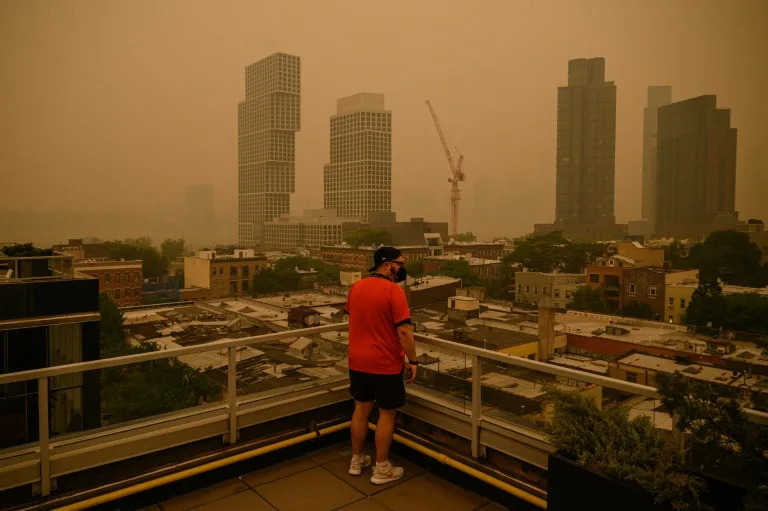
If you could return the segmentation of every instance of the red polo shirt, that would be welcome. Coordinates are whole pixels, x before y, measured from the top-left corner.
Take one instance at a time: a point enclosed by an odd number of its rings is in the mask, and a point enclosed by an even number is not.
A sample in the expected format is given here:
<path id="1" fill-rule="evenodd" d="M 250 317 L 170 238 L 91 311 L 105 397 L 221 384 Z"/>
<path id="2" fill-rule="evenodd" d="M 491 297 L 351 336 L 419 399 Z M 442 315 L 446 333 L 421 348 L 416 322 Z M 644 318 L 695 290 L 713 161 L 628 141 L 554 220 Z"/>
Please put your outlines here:
<path id="1" fill-rule="evenodd" d="M 349 316 L 349 333 L 348 360 L 349 368 L 356 371 L 375 374 L 400 374 L 403 369 L 404 357 L 396 327 L 410 323 L 410 313 L 403 288 L 383 277 L 371 276 L 355 283 L 350 288 L 345 310 Z"/>

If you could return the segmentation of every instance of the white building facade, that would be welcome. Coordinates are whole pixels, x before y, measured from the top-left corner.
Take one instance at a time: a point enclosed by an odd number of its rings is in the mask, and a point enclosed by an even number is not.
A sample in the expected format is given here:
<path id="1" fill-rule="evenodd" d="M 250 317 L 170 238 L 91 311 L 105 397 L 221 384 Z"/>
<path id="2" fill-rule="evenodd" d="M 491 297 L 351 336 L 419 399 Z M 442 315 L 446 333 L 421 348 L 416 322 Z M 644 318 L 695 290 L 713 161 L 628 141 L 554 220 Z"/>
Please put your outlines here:
<path id="1" fill-rule="evenodd" d="M 337 100 L 337 114 L 330 118 L 330 162 L 324 166 L 324 208 L 336 211 L 340 217 L 355 218 L 367 223 L 370 212 L 391 212 L 391 111 L 384 109 L 384 94 L 360 93 Z"/>
<path id="2" fill-rule="evenodd" d="M 246 67 L 246 99 L 238 104 L 238 239 L 240 245 L 252 247 L 263 244 L 262 233 L 264 223 L 289 212 L 289 197 L 295 190 L 295 132 L 300 129 L 300 57 L 277 53 Z"/>

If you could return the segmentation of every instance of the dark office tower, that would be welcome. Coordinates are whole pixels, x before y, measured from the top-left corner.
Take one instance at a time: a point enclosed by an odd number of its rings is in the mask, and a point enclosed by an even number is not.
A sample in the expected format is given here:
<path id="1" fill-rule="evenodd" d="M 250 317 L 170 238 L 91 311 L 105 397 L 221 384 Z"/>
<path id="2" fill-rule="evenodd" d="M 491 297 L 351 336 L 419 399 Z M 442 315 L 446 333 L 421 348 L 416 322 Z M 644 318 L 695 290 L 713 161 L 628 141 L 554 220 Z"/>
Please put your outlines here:
<path id="1" fill-rule="evenodd" d="M 717 109 L 715 95 L 706 95 L 662 106 L 658 110 L 658 171 L 656 191 L 656 233 L 663 236 L 692 237 L 704 236 L 711 231 L 716 220 L 720 222 L 724 218 L 736 218 L 735 203 L 735 182 L 737 130 L 730 127 L 730 109 Z"/>
<path id="2" fill-rule="evenodd" d="M 614 225 L 614 182 L 615 160 L 616 88 L 613 82 L 605 82 L 605 58 L 600 58 L 570 60 L 568 66 L 568 86 L 558 88 L 557 127 L 556 224 L 575 229 L 580 229 L 595 225 Z"/>
<path id="3" fill-rule="evenodd" d="M 392 173 L 391 154 L 391 111 L 385 110 L 383 94 L 360 93 L 337 100 L 337 114 L 330 118 L 330 162 L 324 168 L 324 209 L 335 210 L 340 217 L 355 218 L 367 223 L 372 212 L 391 212 L 391 177 Z"/>
<path id="4" fill-rule="evenodd" d="M 648 86 L 648 101 L 645 110 L 644 108 L 642 178 L 642 218 L 647 220 L 652 227 L 655 223 L 657 164 L 657 143 L 658 107 L 671 103 L 671 86 Z"/>
<path id="5" fill-rule="evenodd" d="M 289 197 L 295 190 L 295 132 L 300 129 L 300 57 L 277 53 L 246 67 L 246 99 L 238 104 L 238 235 L 240 245 L 252 247 L 262 244 L 262 224 L 289 212 Z"/>

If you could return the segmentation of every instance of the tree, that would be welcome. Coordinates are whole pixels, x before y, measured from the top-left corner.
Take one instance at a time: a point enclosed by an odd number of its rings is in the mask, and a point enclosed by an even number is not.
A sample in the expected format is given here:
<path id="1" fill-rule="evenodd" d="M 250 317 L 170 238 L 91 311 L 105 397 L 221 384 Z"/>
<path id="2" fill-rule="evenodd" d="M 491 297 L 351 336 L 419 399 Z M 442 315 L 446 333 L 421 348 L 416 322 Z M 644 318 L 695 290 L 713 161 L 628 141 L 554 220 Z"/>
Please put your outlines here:
<path id="1" fill-rule="evenodd" d="M 415 260 L 409 262 L 405 264 L 406 271 L 409 276 L 416 278 L 423 276 L 423 261 L 419 260 Z"/>
<path id="2" fill-rule="evenodd" d="M 643 319 L 658 319 L 658 315 L 650 306 L 650 305 L 644 302 L 640 302 L 633 300 L 624 305 L 621 311 L 621 315 Z"/>
<path id="3" fill-rule="evenodd" d="M 340 268 L 336 266 L 327 264 L 320 260 L 306 257 L 296 256 L 278 260 L 272 268 L 266 268 L 259 271 L 253 276 L 253 294 L 259 294 L 298 290 L 304 287 L 308 287 L 312 284 L 303 284 L 299 274 L 295 269 L 306 270 L 313 269 L 317 271 L 317 282 L 323 284 L 338 284 L 340 280 Z"/>
<path id="4" fill-rule="evenodd" d="M 161 245 L 161 253 L 163 257 L 166 261 L 171 262 L 184 253 L 185 244 L 185 240 L 182 238 L 176 239 L 166 238 Z"/>
<path id="5" fill-rule="evenodd" d="M 343 240 L 352 247 L 380 245 L 392 245 L 392 235 L 389 231 L 382 229 L 365 228 L 359 230 L 347 232 Z"/>
<path id="6" fill-rule="evenodd" d="M 112 299 L 105 292 L 101 292 L 99 297 L 100 319 L 100 358 L 107 358 L 126 354 L 125 345 L 125 337 L 122 329 L 124 318 L 123 314 L 117 307 Z"/>
<path id="7" fill-rule="evenodd" d="M 252 293 L 254 295 L 298 290 L 300 285 L 300 279 L 299 274 L 294 271 L 277 270 L 273 268 L 265 268 L 256 272 L 253 277 Z"/>
<path id="8" fill-rule="evenodd" d="M 566 273 L 584 273 L 587 265 L 593 262 L 596 258 L 601 256 L 605 253 L 606 245 L 601 243 L 595 243 L 582 242 L 567 244 L 563 247 L 563 253 L 561 265 L 561 270 Z"/>
<path id="9" fill-rule="evenodd" d="M 147 237 L 142 237 L 137 240 L 126 239 L 125 241 L 114 241 L 105 243 L 109 250 L 110 256 L 115 259 L 140 260 L 143 262 L 143 273 L 146 278 L 161 278 L 167 274 L 167 262 L 156 248 L 151 245 L 151 239 Z"/>
<path id="10" fill-rule="evenodd" d="M 477 239 L 476 235 L 472 232 L 464 232 L 466 233 L 461 233 L 457 234 L 456 239 L 457 242 L 473 242 L 477 241 Z"/>
<path id="11" fill-rule="evenodd" d="M 440 275 L 449 276 L 454 278 L 461 279 L 464 286 L 472 286 L 481 284 L 483 282 L 471 268 L 468 262 L 463 260 L 449 260 L 441 264 L 437 273 Z"/>
<path id="12" fill-rule="evenodd" d="M 765 268 L 761 263 L 761 252 L 759 247 L 750 240 L 747 233 L 734 231 L 714 231 L 701 243 L 691 247 L 689 259 L 691 267 L 699 269 L 700 279 L 712 280 L 719 279 L 728 284 L 752 287 L 761 287 L 768 283 L 768 275 Z"/>
<path id="13" fill-rule="evenodd" d="M 768 335 L 768 296 L 764 296 L 757 293 L 735 293 L 724 296 L 725 306 L 725 313 L 722 322 L 723 328 L 730 330 L 748 332 L 757 334 Z"/>
<path id="14" fill-rule="evenodd" d="M 685 254 L 685 249 L 680 241 L 675 240 L 669 245 L 664 247 L 665 259 L 671 263 L 672 268 L 677 269 L 684 269 L 689 267 L 688 259 Z"/>
<path id="15" fill-rule="evenodd" d="M 219 393 L 221 388 L 198 370 L 179 362 L 164 359 L 150 362 L 103 369 L 101 373 L 101 390 L 102 410 L 111 423 L 128 421 L 197 405 L 207 397 Z M 123 314 L 119 311 L 110 297 L 103 292 L 100 296 L 100 349 L 102 358 L 135 354 L 157 350 L 156 344 L 145 344 L 138 347 L 127 344 L 122 328 L 123 324 Z"/>
<path id="16" fill-rule="evenodd" d="M 530 235 L 515 243 L 515 249 L 504 260 L 506 264 L 513 263 L 520 263 L 530 271 L 550 273 L 556 270 L 572 273 L 583 273 L 587 265 L 597 257 L 602 255 L 605 250 L 605 245 L 597 243 L 575 243 L 564 237 L 559 230 L 545 235 Z"/>
<path id="17" fill-rule="evenodd" d="M 720 328 L 726 311 L 725 301 L 722 295 L 722 290 L 717 280 L 705 279 L 701 279 L 699 285 L 693 293 L 690 304 L 686 310 L 686 323 L 699 326 L 710 326 L 714 328 Z"/>
<path id="18" fill-rule="evenodd" d="M 603 293 L 602 288 L 592 288 L 586 285 L 583 285 L 578 287 L 571 297 L 571 299 L 567 304 L 567 308 L 570 309 L 601 313 L 607 312 L 607 307 L 603 299 Z"/>
<path id="19" fill-rule="evenodd" d="M 706 326 L 710 324 L 714 328 L 768 335 L 768 297 L 762 296 L 757 293 L 734 293 L 723 296 L 718 283 L 704 282 L 694 293 L 686 314 L 686 323 L 699 326 Z"/>
<path id="20" fill-rule="evenodd" d="M 43 256 L 48 256 L 53 255 L 53 249 L 43 249 L 36 247 L 31 243 L 26 243 L 24 244 L 9 245 L 2 248 L 2 252 L 9 257 L 20 257 Z"/>

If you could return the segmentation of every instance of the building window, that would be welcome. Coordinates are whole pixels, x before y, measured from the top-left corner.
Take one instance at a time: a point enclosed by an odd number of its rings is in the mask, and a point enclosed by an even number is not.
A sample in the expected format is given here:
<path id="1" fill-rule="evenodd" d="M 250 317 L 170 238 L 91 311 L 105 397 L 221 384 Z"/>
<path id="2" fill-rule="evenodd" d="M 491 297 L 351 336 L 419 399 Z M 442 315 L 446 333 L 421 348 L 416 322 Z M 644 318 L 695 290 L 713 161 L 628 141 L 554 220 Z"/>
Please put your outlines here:
<path id="1" fill-rule="evenodd" d="M 243 280 L 241 283 L 241 289 L 243 292 L 247 292 L 249 289 L 249 281 L 247 280 Z"/>
<path id="2" fill-rule="evenodd" d="M 535 352 L 530 354 L 526 357 L 531 360 L 535 360 L 536 358 Z"/>
<path id="3" fill-rule="evenodd" d="M 627 292 L 632 295 L 636 293 L 636 284 L 634 283 L 630 283 L 628 284 L 627 285 Z"/>
<path id="4" fill-rule="evenodd" d="M 135 298 L 139 298 L 141 294 L 141 290 L 138 288 L 134 288 L 134 289 L 133 293 Z"/>
<path id="5" fill-rule="evenodd" d="M 560 298 L 560 290 L 558 289 L 554 289 L 554 297 L 556 298 Z"/>
<path id="6" fill-rule="evenodd" d="M 680 307 L 683 309 L 687 308 L 686 307 L 686 300 L 683 298 L 681 298 L 680 301 Z"/>
<path id="7" fill-rule="evenodd" d="M 115 289 L 114 292 L 114 297 L 117 301 L 118 300 L 120 299 L 120 289 Z"/>
<path id="8" fill-rule="evenodd" d="M 106 284 L 107 283 L 111 283 L 111 274 L 109 273 L 105 273 L 104 275 Z"/>
<path id="9" fill-rule="evenodd" d="M 572 291 L 568 290 L 566 290 L 566 299 L 570 299 L 572 296 Z"/>
<path id="10" fill-rule="evenodd" d="M 213 268 L 212 271 L 212 277 L 215 277 L 217 273 L 216 268 Z"/>
<path id="11" fill-rule="evenodd" d="M 248 266 L 247 265 L 242 267 L 242 277 L 247 278 L 250 276 L 250 271 Z"/>
<path id="12" fill-rule="evenodd" d="M 648 296 L 655 297 L 658 295 L 658 290 L 656 285 L 650 285 L 648 289 Z"/>
<path id="13" fill-rule="evenodd" d="M 233 266 L 230 266 L 230 277 L 236 277 L 238 274 L 237 267 Z"/>
<path id="14" fill-rule="evenodd" d="M 527 285 L 525 287 L 525 292 L 526 294 L 530 293 L 530 287 L 531 286 Z"/>
<path id="15" fill-rule="evenodd" d="M 139 272 L 134 272 L 134 283 L 138 283 L 139 281 Z"/>
<path id="16" fill-rule="evenodd" d="M 130 274 L 129 272 L 125 272 L 124 276 L 126 284 L 130 282 Z"/>
<path id="17" fill-rule="evenodd" d="M 599 283 L 600 277 L 601 276 L 597 273 L 590 273 L 589 277 L 591 283 Z"/>
<path id="18" fill-rule="evenodd" d="M 534 286 L 534 295 L 538 295 L 538 286 Z"/>
<path id="19" fill-rule="evenodd" d="M 609 259 L 608 264 L 609 266 L 613 267 L 615 265 L 615 261 L 613 259 Z"/>
<path id="20" fill-rule="evenodd" d="M 517 292 L 520 293 L 521 293 L 522 289 L 522 285 L 520 284 L 518 284 L 517 287 Z"/>
<path id="21" fill-rule="evenodd" d="M 628 382 L 637 383 L 637 374 L 635 373 L 627 372 L 626 377 L 626 381 Z"/>
<path id="22" fill-rule="evenodd" d="M 118 272 L 115 273 L 115 278 L 114 282 L 116 283 L 120 283 L 120 273 Z"/>
<path id="23" fill-rule="evenodd" d="M 218 268 L 219 272 L 218 270 L 219 275 L 223 275 L 223 266 Z"/>
<path id="24" fill-rule="evenodd" d="M 542 290 L 542 295 L 545 296 L 548 294 L 547 288 L 545 287 L 543 287 Z"/>

